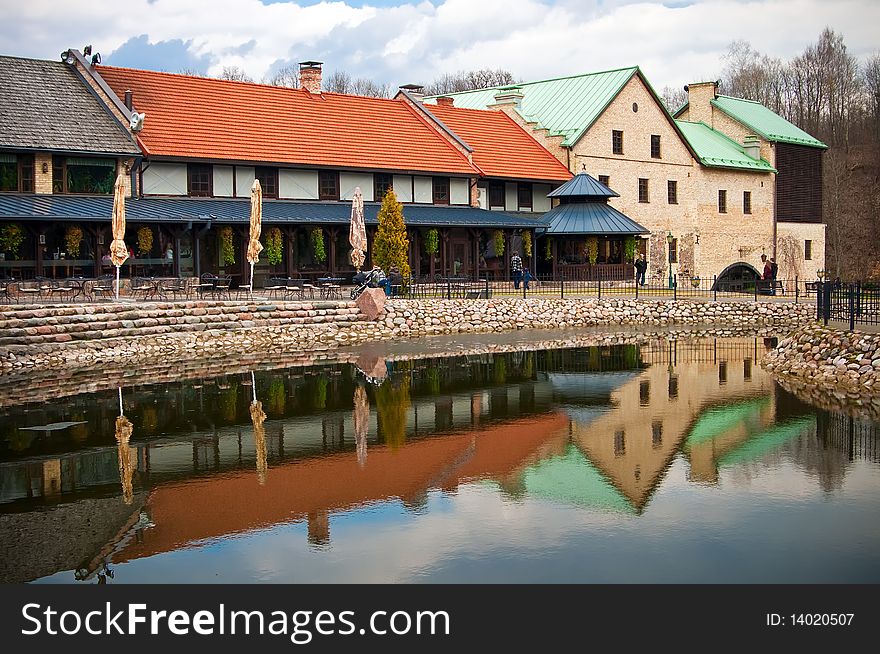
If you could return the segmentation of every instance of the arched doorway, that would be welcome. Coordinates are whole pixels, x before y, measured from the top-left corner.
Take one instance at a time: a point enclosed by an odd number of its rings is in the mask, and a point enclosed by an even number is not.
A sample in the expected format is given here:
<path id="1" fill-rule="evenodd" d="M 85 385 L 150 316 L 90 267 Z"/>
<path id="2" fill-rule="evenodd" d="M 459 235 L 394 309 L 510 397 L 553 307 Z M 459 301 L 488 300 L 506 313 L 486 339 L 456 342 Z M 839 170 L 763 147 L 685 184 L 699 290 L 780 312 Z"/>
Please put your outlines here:
<path id="1" fill-rule="evenodd" d="M 744 262 L 737 262 L 726 267 L 717 277 L 712 290 L 734 292 L 746 290 L 753 290 L 755 282 L 762 276 L 752 265 Z"/>

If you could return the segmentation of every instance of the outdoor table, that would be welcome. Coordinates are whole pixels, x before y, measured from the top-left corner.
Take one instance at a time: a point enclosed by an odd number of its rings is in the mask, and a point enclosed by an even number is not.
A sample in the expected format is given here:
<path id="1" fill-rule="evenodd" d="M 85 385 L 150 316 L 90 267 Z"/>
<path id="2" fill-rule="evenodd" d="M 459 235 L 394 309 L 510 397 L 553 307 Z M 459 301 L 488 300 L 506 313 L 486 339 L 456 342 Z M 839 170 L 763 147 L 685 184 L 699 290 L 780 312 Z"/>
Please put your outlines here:
<path id="1" fill-rule="evenodd" d="M 332 297 L 339 298 L 341 297 L 340 293 L 341 285 L 345 278 L 337 277 L 323 277 L 316 280 L 318 283 L 320 290 L 321 297 L 328 299 Z"/>
<path id="2" fill-rule="evenodd" d="M 72 302 L 78 297 L 82 296 L 84 300 L 86 296 L 86 284 L 95 280 L 91 278 L 81 277 L 70 277 L 65 280 L 65 282 L 72 290 L 70 298 Z"/>

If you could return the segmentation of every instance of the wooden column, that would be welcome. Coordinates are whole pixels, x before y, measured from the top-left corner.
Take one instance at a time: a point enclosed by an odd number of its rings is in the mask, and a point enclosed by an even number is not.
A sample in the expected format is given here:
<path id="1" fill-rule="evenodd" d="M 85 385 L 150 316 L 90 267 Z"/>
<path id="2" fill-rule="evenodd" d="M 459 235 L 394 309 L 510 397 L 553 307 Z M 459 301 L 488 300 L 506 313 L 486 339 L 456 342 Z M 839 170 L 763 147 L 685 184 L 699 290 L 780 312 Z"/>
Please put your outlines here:
<path id="1" fill-rule="evenodd" d="M 504 261 L 505 279 L 509 280 L 511 277 L 510 261 L 511 257 L 512 233 L 508 230 L 504 230 L 504 237 L 505 246 L 504 251 Z"/>
<path id="2" fill-rule="evenodd" d="M 285 275 L 292 278 L 294 270 L 294 258 L 296 254 L 296 242 L 297 228 L 283 227 L 284 257 Z"/>
<path id="3" fill-rule="evenodd" d="M 552 254 L 552 270 L 554 279 L 558 279 L 559 275 L 559 270 L 558 239 L 556 238 L 552 238 L 551 252 Z"/>
<path id="4" fill-rule="evenodd" d="M 328 257 L 329 255 L 329 267 L 330 275 L 335 277 L 336 267 L 336 244 L 338 233 L 338 227 L 331 227 L 327 229 L 329 240 Z"/>
<path id="5" fill-rule="evenodd" d="M 448 231 L 445 227 L 440 230 L 440 239 L 442 244 L 441 253 L 441 274 L 448 277 L 450 274 L 448 270 L 449 262 L 449 236 Z"/>

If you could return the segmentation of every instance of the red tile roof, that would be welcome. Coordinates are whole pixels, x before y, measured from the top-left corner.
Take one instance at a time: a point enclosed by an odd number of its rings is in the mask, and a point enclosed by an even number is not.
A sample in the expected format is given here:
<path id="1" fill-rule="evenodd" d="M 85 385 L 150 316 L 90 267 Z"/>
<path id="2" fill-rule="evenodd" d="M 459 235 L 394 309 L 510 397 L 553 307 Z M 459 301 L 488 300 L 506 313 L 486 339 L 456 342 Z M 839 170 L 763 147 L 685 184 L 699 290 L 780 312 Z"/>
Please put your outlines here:
<path id="1" fill-rule="evenodd" d="M 144 128 L 138 135 L 140 143 L 147 155 L 315 166 L 462 174 L 474 176 L 479 173 L 462 154 L 443 137 L 413 108 L 403 101 L 328 93 L 313 95 L 304 90 L 141 70 L 101 66 L 97 70 L 121 99 L 130 88 L 136 110 L 147 113 Z"/>
<path id="2" fill-rule="evenodd" d="M 440 105 L 425 105 L 429 111 L 473 148 L 473 160 L 482 170 L 486 176 L 520 179 L 558 181 L 564 181 L 572 178 L 569 170 L 512 119 L 501 111 L 460 108 Z"/>

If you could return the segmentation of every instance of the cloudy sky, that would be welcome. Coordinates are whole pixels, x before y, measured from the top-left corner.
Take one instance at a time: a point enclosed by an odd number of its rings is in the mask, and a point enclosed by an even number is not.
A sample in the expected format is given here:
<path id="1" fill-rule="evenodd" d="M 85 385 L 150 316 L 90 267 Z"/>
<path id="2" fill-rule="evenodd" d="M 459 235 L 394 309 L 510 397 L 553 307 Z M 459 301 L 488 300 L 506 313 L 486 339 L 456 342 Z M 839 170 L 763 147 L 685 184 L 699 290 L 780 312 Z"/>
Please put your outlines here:
<path id="1" fill-rule="evenodd" d="M 843 34 L 850 50 L 861 58 L 880 49 L 880 3 L 872 0 L 711 0 L 652 2 L 624 0 L 349 0 L 334 2 L 304 0 L 91 0 L 67 3 L 54 0 L 1 1 L 0 6 L 0 54 L 55 59 L 66 48 L 92 44 L 107 64 L 180 72 L 183 68 L 216 75 L 224 65 L 237 65 L 258 81 L 286 64 L 307 59 L 324 61 L 326 71 L 341 70 L 393 85 L 430 82 L 442 73 L 485 67 L 509 69 L 518 79 L 531 80 L 639 64 L 657 89 L 719 74 L 723 66 L 721 58 L 731 40 L 746 39 L 761 52 L 785 58 L 796 55 L 828 26 Z"/>

